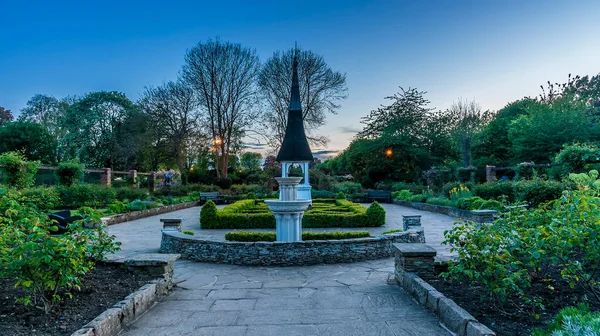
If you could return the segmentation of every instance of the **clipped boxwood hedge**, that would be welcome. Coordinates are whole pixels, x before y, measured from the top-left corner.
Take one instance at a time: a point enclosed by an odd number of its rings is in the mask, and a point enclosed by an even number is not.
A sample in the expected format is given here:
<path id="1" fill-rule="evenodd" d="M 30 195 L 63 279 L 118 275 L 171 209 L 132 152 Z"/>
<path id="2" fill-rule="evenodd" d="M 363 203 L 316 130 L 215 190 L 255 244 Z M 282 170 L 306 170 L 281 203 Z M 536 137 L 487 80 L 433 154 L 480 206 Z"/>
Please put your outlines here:
<path id="1" fill-rule="evenodd" d="M 302 240 L 329 240 L 350 239 L 370 237 L 370 233 L 367 231 L 337 231 L 333 232 L 302 232 Z M 225 234 L 225 239 L 229 241 L 252 242 L 264 241 L 271 242 L 276 240 L 276 232 L 264 232 L 242 231 L 235 231 L 233 232 L 229 232 Z"/>
<path id="2" fill-rule="evenodd" d="M 303 227 L 308 228 L 343 227 L 378 227 L 385 225 L 385 210 L 375 201 L 369 208 L 343 199 L 329 199 L 325 201 L 314 199 L 313 204 L 313 209 L 305 212 L 303 219 Z M 218 211 L 212 202 L 207 202 L 200 214 L 201 229 L 241 229 L 264 228 L 275 228 L 276 224 L 274 216 L 265 203 L 257 200 L 241 200 L 225 207 Z"/>

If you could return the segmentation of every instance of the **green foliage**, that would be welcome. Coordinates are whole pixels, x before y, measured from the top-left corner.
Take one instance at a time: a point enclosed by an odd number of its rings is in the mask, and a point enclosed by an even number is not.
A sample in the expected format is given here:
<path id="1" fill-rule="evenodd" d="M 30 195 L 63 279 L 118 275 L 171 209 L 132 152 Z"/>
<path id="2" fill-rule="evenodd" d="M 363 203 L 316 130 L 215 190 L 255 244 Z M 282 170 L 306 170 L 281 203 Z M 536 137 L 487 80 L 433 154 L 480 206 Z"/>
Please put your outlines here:
<path id="1" fill-rule="evenodd" d="M 316 227 L 368 227 L 381 226 L 385 224 L 385 210 L 378 204 L 372 204 L 368 209 L 363 206 L 344 199 L 313 199 L 313 209 L 305 212 L 303 219 L 303 227 L 307 228 Z M 275 228 L 275 218 L 264 202 L 252 200 L 241 200 L 227 206 L 220 210 L 209 211 L 207 215 L 201 211 L 201 229 L 236 229 Z"/>
<path id="2" fill-rule="evenodd" d="M 311 195 L 312 199 L 321 198 L 333 198 L 337 195 L 336 194 L 330 191 L 324 190 L 319 190 L 311 189 Z"/>
<path id="3" fill-rule="evenodd" d="M 6 124 L 5 126 L 0 128 L 0 153 L 15 151 L 19 151 L 29 160 L 37 160 L 47 164 L 55 163 L 56 159 L 57 140 L 41 125 L 36 123 L 18 121 Z"/>
<path id="4" fill-rule="evenodd" d="M 260 168 L 261 161 L 263 156 L 259 153 L 255 152 L 245 152 L 241 155 L 240 162 L 242 169 L 249 171 L 258 171 Z"/>
<path id="5" fill-rule="evenodd" d="M 456 207 L 456 202 L 446 198 L 434 197 L 426 199 L 426 203 L 436 205 L 447 206 L 452 207 Z"/>
<path id="6" fill-rule="evenodd" d="M 0 172 L 4 180 L 4 183 L 10 186 L 22 189 L 30 187 L 34 184 L 35 175 L 40 164 L 40 161 L 28 161 L 24 154 L 22 152 L 14 151 L 0 154 Z"/>
<path id="7" fill-rule="evenodd" d="M 531 336 L 583 336 L 600 335 L 600 312 L 591 312 L 588 305 L 581 303 L 576 307 L 567 307 L 562 309 L 548 325 L 547 328 L 543 329 L 534 330 Z"/>
<path id="8" fill-rule="evenodd" d="M 114 242 L 114 237 L 108 236 L 106 226 L 102 225 L 99 214 L 90 209 L 79 210 L 85 219 L 69 225 L 69 234 L 57 235 L 50 235 L 56 228 L 46 215 L 35 207 L 20 202 L 21 196 L 17 190 L 9 190 L 0 196 L 0 257 L 0 277 L 14 279 L 16 287 L 22 288 L 24 295 L 17 300 L 26 305 L 43 305 L 46 314 L 62 300 L 71 296 L 71 290 L 80 288 L 81 278 L 94 266 L 94 261 L 102 259 L 105 255 L 118 249 L 118 244 Z M 96 229 L 85 229 L 83 225 L 94 227 Z"/>
<path id="9" fill-rule="evenodd" d="M 403 230 L 401 229 L 392 229 L 394 230 L 389 230 L 385 231 L 382 233 L 383 235 L 396 233 L 403 232 Z"/>
<path id="10" fill-rule="evenodd" d="M 473 197 L 466 198 L 462 198 L 458 200 L 457 199 L 456 206 L 457 208 L 465 210 L 479 210 L 484 201 L 481 197 L 477 196 L 473 196 Z"/>
<path id="11" fill-rule="evenodd" d="M 58 164 L 58 169 L 56 172 L 58 179 L 60 185 L 70 186 L 76 183 L 79 183 L 83 179 L 85 166 L 84 164 L 80 163 L 79 159 L 71 159 L 73 160 L 64 161 Z"/>
<path id="12" fill-rule="evenodd" d="M 392 197 L 396 198 L 394 199 L 405 200 L 409 200 L 413 197 L 413 193 L 409 190 L 400 190 L 402 191 L 392 192 Z"/>
<path id="13" fill-rule="evenodd" d="M 89 184 L 77 184 L 69 187 L 63 186 L 56 186 L 55 189 L 59 195 L 61 208 L 74 209 L 84 206 L 95 208 L 99 208 L 104 207 L 116 201 L 116 195 L 115 190 L 109 187 Z"/>
<path id="14" fill-rule="evenodd" d="M 554 157 L 553 162 L 562 166 L 563 171 L 573 173 L 579 173 L 583 172 L 590 161 L 597 161 L 600 157 L 600 149 L 594 144 L 584 144 L 577 143 L 570 145 L 564 145 L 560 152 Z"/>
<path id="15" fill-rule="evenodd" d="M 424 193 L 422 194 L 414 195 L 409 198 L 409 201 L 414 202 L 426 202 L 428 198 L 429 194 Z"/>
<path id="16" fill-rule="evenodd" d="M 120 201 L 116 201 L 116 202 L 109 204 L 108 205 L 108 209 L 109 209 L 111 213 L 116 214 L 123 213 L 126 209 L 126 204 Z"/>
<path id="17" fill-rule="evenodd" d="M 332 190 L 335 194 L 341 192 L 345 194 L 350 194 L 359 192 L 363 190 L 362 184 L 354 182 L 347 181 L 345 182 L 334 183 L 332 186 Z"/>
<path id="18" fill-rule="evenodd" d="M 537 102 L 528 105 L 526 109 L 527 113 L 518 117 L 511 122 L 509 128 L 509 138 L 513 145 L 512 149 L 515 159 L 519 162 L 523 161 L 548 162 L 559 152 L 564 143 L 585 142 L 598 138 L 598 117 L 590 114 L 584 102 L 565 97 L 548 102 Z"/>
<path id="19" fill-rule="evenodd" d="M 212 200 L 208 200 L 202 207 L 200 213 L 200 222 L 201 228 L 205 229 L 208 228 L 212 228 L 218 224 L 217 209 L 215 204 Z"/>
<path id="20" fill-rule="evenodd" d="M 538 208 L 529 211 L 518 208 L 504 214 L 492 225 L 483 225 L 479 227 L 472 222 L 456 223 L 453 229 L 445 232 L 445 244 L 449 244 L 459 257 L 458 261 L 451 263 L 447 276 L 457 280 L 470 280 L 481 286 L 483 293 L 489 297 L 490 302 L 506 305 L 518 310 L 534 310 L 543 308 L 543 298 L 537 295 L 531 288 L 536 284 L 543 283 L 554 274 L 558 274 L 573 287 L 583 288 L 600 302 L 600 284 L 596 276 L 600 270 L 600 265 L 597 261 L 597 256 L 600 251 L 600 227 L 593 218 L 600 218 L 600 199 L 595 191 L 582 186 L 582 190 L 565 192 L 561 198 Z"/>
<path id="21" fill-rule="evenodd" d="M 45 212 L 53 210 L 57 208 L 60 203 L 60 199 L 59 195 L 54 188 L 50 187 L 38 187 L 36 188 L 30 188 L 22 190 L 22 202 L 30 204 L 34 206 L 38 209 Z"/>
<path id="22" fill-rule="evenodd" d="M 480 184 L 476 184 L 472 190 L 474 195 L 478 196 L 484 199 L 506 199 L 510 202 L 515 202 L 517 198 L 514 182 L 485 182 L 487 183 Z"/>
<path id="23" fill-rule="evenodd" d="M 129 187 L 122 187 L 120 188 L 113 188 L 115 192 L 116 198 L 121 201 L 128 200 L 145 200 L 148 196 L 148 189 L 143 188 Z M 187 195 L 182 196 L 188 196 Z"/>
<path id="24" fill-rule="evenodd" d="M 222 189 L 230 189 L 232 185 L 232 179 L 230 178 L 226 177 L 224 178 L 219 178 L 215 179 L 214 184 Z"/>
<path id="25" fill-rule="evenodd" d="M 491 210 L 502 211 L 503 207 L 504 207 L 502 203 L 500 201 L 494 200 L 484 200 L 478 209 L 469 209 L 472 210 Z M 472 205 L 474 205 L 473 202 Z"/>
<path id="26" fill-rule="evenodd" d="M 333 232 L 302 232 L 302 240 L 331 240 L 350 239 L 370 237 L 370 233 L 367 231 L 337 231 Z M 271 242 L 276 240 L 276 232 L 264 232 L 242 231 L 233 231 L 225 234 L 225 239 L 229 241 L 254 242 L 261 241 L 266 241 Z"/>
<path id="27" fill-rule="evenodd" d="M 458 201 L 459 199 L 472 197 L 472 194 L 469 188 L 461 184 L 458 184 L 460 185 L 454 188 L 449 191 L 449 198 L 454 202 Z"/>
<path id="28" fill-rule="evenodd" d="M 367 225 L 370 226 L 383 226 L 385 223 L 385 219 L 386 213 L 384 208 L 376 201 L 374 201 L 367 209 L 366 214 L 371 225 Z"/>
<path id="29" fill-rule="evenodd" d="M 443 194 L 441 194 L 445 197 L 450 197 L 450 191 L 454 189 L 460 189 L 461 184 L 462 186 L 467 188 L 471 191 L 474 189 L 475 185 L 473 182 L 467 182 L 463 183 L 458 181 L 452 181 L 454 182 L 449 182 L 443 185 L 442 190 Z"/>
<path id="30" fill-rule="evenodd" d="M 235 231 L 233 232 L 227 232 L 225 235 L 225 239 L 228 241 L 254 242 L 263 241 L 272 242 L 276 240 L 276 232 L 264 232 L 242 231 Z"/>
<path id="31" fill-rule="evenodd" d="M 140 211 L 148 209 L 148 205 L 146 202 L 139 200 L 134 200 L 125 206 L 125 209 L 128 211 Z"/>
<path id="32" fill-rule="evenodd" d="M 518 164 L 517 164 L 514 169 L 516 175 L 515 179 L 519 180 L 524 179 L 528 179 L 532 178 L 536 174 L 533 162 L 523 162 Z"/>
<path id="33" fill-rule="evenodd" d="M 189 230 L 183 230 L 183 232 L 181 233 L 188 235 L 194 236 L 195 234 L 193 231 Z"/>
<path id="34" fill-rule="evenodd" d="M 335 197 L 336 200 L 346 200 L 346 194 L 345 196 L 344 192 L 341 191 L 337 193 Z"/>

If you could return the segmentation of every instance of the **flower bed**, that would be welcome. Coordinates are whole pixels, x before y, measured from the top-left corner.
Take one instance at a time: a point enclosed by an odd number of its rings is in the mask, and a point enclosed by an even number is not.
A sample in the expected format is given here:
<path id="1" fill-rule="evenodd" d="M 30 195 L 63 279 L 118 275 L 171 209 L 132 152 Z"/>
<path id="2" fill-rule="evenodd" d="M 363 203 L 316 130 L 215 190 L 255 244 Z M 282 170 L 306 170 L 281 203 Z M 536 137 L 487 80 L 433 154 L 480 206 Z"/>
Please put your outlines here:
<path id="1" fill-rule="evenodd" d="M 329 227 L 377 227 L 385 224 L 385 210 L 375 201 L 369 208 L 343 199 L 318 199 L 313 201 L 313 209 L 305 212 L 302 225 L 306 228 Z M 200 213 L 201 229 L 238 229 L 261 228 L 275 228 L 275 217 L 264 202 L 257 200 L 242 200 L 218 210 L 212 201 L 207 202 Z"/>

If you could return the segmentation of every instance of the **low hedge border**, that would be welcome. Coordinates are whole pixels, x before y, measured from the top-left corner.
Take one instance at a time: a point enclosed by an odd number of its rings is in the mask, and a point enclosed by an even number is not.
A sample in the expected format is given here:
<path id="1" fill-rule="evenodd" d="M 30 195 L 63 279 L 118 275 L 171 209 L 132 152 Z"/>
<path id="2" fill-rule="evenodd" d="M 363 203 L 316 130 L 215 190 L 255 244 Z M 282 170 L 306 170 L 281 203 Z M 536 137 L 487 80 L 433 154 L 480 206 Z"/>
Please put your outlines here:
<path id="1" fill-rule="evenodd" d="M 343 239 L 350 239 L 370 237 L 370 233 L 367 231 L 337 231 L 333 232 L 302 232 L 302 241 L 313 240 L 320 240 Z M 276 232 L 264 232 L 242 231 L 233 231 L 225 234 L 225 239 L 228 241 L 251 242 L 264 241 L 272 242 L 276 240 Z"/>
<path id="2" fill-rule="evenodd" d="M 385 225 L 385 210 L 376 201 L 367 208 L 359 204 L 353 203 L 344 199 L 321 201 L 317 199 L 312 203 L 334 203 L 339 207 L 341 207 L 340 212 L 332 212 L 326 209 L 316 209 L 305 212 L 302 223 L 304 228 L 352 227 L 377 227 Z M 255 200 L 242 200 L 218 210 L 212 201 L 208 201 L 203 207 L 200 214 L 200 223 L 201 229 L 245 229 L 268 228 L 275 228 L 276 224 L 275 218 L 272 212 L 252 209 L 251 211 L 243 212 L 244 210 L 253 208 L 256 204 L 262 202 Z"/>

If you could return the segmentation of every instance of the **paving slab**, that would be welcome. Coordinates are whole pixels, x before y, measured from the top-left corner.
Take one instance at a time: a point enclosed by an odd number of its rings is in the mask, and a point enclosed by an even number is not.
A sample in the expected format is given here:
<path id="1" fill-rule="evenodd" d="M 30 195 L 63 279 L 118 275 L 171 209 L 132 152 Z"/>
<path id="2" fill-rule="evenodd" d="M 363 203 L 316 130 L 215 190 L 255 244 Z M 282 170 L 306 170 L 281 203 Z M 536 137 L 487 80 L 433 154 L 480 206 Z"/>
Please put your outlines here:
<path id="1" fill-rule="evenodd" d="M 346 264 L 327 264 L 298 267 L 256 267 L 200 263 L 183 260 L 175 261 L 175 280 L 177 284 L 172 293 L 122 332 L 122 336 L 237 335 L 366 335 L 399 336 L 419 335 L 442 336 L 450 335 L 433 315 L 417 302 L 395 283 L 393 275 L 393 258 Z M 109 230 L 122 244 L 123 251 L 116 257 L 123 258 L 141 253 L 155 253 L 160 244 L 161 217 L 182 217 L 184 229 L 191 229 L 203 235 L 222 236 L 228 230 L 208 230 L 213 232 L 200 232 L 198 221 L 199 206 L 167 214 L 110 226 Z M 440 251 L 444 248 L 434 245 L 441 240 L 430 234 L 450 227 L 455 219 L 438 214 L 422 215 L 427 241 Z M 388 212 L 386 226 L 382 228 L 369 228 L 373 235 L 402 226 L 401 214 L 421 214 L 421 211 L 394 205 L 382 204 Z"/>

